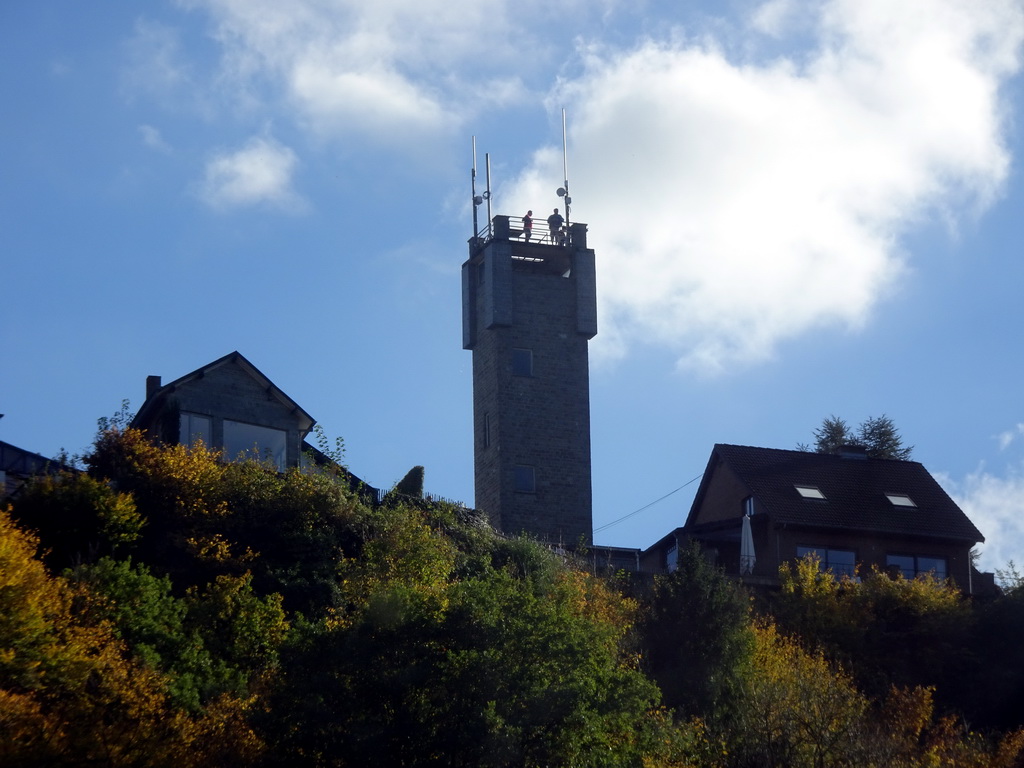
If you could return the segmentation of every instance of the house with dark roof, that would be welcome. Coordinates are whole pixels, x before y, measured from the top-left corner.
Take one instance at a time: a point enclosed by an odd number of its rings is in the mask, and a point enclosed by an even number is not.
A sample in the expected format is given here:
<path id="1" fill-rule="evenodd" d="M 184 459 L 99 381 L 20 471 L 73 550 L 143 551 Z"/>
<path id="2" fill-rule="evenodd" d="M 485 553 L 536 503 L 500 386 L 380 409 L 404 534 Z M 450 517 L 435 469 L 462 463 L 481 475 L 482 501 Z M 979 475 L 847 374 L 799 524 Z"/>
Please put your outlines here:
<path id="1" fill-rule="evenodd" d="M 27 481 L 34 477 L 73 469 L 61 461 L 48 458 L 40 454 L 31 452 L 17 447 L 0 440 L 0 499 L 13 496 L 24 486 Z"/>
<path id="2" fill-rule="evenodd" d="M 668 535 L 643 553 L 641 567 L 648 571 L 672 570 L 678 547 L 690 540 L 697 540 L 728 574 L 740 576 L 748 585 L 777 585 L 779 565 L 812 553 L 818 556 L 821 566 L 839 575 L 855 576 L 872 568 L 912 578 L 925 572 L 952 579 L 967 594 L 989 589 L 992 574 L 981 574 L 971 566 L 971 549 L 985 537 L 919 462 L 869 458 L 863 448 L 849 445 L 836 455 L 721 444 L 716 444 L 684 526 Z"/>
<path id="3" fill-rule="evenodd" d="M 146 380 L 146 399 L 129 426 L 147 433 L 157 443 L 191 445 L 200 439 L 206 447 L 222 451 L 225 460 L 254 459 L 269 462 L 281 471 L 311 462 L 318 465 L 334 464 L 331 458 L 305 440 L 317 422 L 237 350 L 164 385 L 159 375 L 149 375 Z M 370 503 L 379 503 L 384 495 L 381 490 L 368 485 L 346 468 L 335 466 L 351 487 Z"/>
<path id="4" fill-rule="evenodd" d="M 148 376 L 146 383 L 146 399 L 130 426 L 147 431 L 153 438 L 168 444 L 181 443 L 189 445 L 200 439 L 207 447 L 222 450 L 227 459 L 254 458 L 270 461 L 281 470 L 299 465 L 303 455 L 303 442 L 315 423 L 314 419 L 236 350 L 163 386 L 160 376 Z"/>

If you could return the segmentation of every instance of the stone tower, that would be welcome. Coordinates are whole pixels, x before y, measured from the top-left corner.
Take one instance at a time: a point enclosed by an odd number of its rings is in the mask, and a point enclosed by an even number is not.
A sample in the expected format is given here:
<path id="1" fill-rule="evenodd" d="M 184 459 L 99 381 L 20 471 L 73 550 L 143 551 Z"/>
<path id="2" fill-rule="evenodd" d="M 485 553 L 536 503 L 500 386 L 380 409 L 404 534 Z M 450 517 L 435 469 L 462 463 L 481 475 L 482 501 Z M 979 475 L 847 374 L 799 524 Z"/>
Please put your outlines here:
<path id="1" fill-rule="evenodd" d="M 487 513 L 494 527 L 508 534 L 526 533 L 545 542 L 569 547 L 592 542 L 592 514 L 588 342 L 597 333 L 595 255 L 586 245 L 586 224 L 571 223 L 563 243 L 554 243 L 548 233 L 527 242 L 519 230 L 512 230 L 509 216 L 494 216 L 490 237 L 474 237 L 469 244 L 469 258 L 462 266 L 463 346 L 473 352 L 475 506 Z"/>

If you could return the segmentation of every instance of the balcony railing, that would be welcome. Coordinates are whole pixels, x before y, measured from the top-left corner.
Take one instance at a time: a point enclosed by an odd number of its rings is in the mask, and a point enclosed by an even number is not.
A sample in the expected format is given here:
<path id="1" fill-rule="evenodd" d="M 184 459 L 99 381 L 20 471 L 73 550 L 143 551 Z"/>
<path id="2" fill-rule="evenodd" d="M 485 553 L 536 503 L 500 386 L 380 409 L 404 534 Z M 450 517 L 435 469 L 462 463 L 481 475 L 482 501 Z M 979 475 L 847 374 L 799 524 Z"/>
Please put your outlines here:
<path id="1" fill-rule="evenodd" d="M 495 215 L 490 224 L 482 228 L 476 235 L 475 239 L 481 246 L 493 239 L 506 239 L 540 245 L 555 246 L 567 246 L 572 244 L 572 230 L 568 223 L 564 223 L 557 231 L 551 231 L 546 220 L 534 218 L 532 227 L 528 230 L 525 225 L 525 217 Z"/>

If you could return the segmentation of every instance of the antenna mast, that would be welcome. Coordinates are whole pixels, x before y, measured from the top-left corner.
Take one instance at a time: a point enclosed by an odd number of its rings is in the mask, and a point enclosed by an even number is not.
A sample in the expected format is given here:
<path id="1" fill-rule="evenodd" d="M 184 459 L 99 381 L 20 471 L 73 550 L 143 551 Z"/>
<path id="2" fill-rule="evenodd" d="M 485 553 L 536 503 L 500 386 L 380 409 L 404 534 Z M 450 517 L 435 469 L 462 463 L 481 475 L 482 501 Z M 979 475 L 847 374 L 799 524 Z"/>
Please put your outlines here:
<path id="1" fill-rule="evenodd" d="M 490 186 L 490 167 L 489 154 L 485 154 L 487 188 L 482 196 L 476 194 L 477 157 L 476 152 L 476 141 L 474 135 L 472 139 L 473 159 L 473 165 L 471 175 L 471 189 L 473 208 L 473 238 L 479 237 L 478 215 L 477 209 L 486 199 L 488 206 L 488 219 L 487 223 L 488 237 L 491 237 L 491 206 L 490 201 L 491 197 Z"/>
<path id="2" fill-rule="evenodd" d="M 472 138 L 472 151 L 473 161 L 471 173 L 471 190 L 473 209 L 473 230 L 472 234 L 474 238 L 477 237 L 479 230 L 478 226 L 477 207 L 482 201 L 476 194 L 476 167 L 477 163 L 476 150 L 476 140 L 474 135 Z"/>
<path id="3" fill-rule="evenodd" d="M 557 196 L 564 197 L 565 211 L 565 225 L 569 226 L 570 216 L 571 198 L 569 194 L 569 187 L 567 165 L 566 117 L 566 112 L 564 106 L 562 109 L 562 127 L 563 149 L 563 175 L 564 185 L 557 190 Z"/>
<path id="4" fill-rule="evenodd" d="M 487 206 L 488 220 L 487 224 L 488 232 L 488 237 L 492 236 L 491 227 L 492 218 L 491 201 L 491 178 L 489 153 L 485 153 L 486 175 L 486 190 L 484 196 L 487 202 Z"/>

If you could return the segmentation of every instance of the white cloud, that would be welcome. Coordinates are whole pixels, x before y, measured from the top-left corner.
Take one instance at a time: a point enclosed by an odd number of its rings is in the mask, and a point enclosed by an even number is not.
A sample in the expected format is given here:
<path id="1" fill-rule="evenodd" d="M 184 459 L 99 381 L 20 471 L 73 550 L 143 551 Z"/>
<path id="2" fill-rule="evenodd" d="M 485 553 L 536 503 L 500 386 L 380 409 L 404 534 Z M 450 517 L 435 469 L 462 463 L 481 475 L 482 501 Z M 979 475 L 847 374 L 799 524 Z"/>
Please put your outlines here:
<path id="1" fill-rule="evenodd" d="M 760 5 L 755 11 L 752 17 L 751 27 L 765 34 L 775 37 L 781 36 L 799 10 L 797 2 L 793 0 L 769 0 Z"/>
<path id="2" fill-rule="evenodd" d="M 917 266 L 899 247 L 904 234 L 933 217 L 948 223 L 983 212 L 1001 192 L 1011 162 L 1004 143 L 1007 115 L 1000 88 L 1020 67 L 1024 11 L 1015 0 L 770 0 L 753 7 L 743 28 L 712 20 L 706 32 L 681 29 L 672 5 L 645 4 L 643 24 L 664 37 L 637 41 L 619 22 L 626 3 L 593 4 L 578 0 L 556 7 L 538 0 L 404 0 L 376 3 L 336 0 L 178 0 L 210 17 L 221 52 L 219 82 L 230 103 L 261 104 L 315 134 L 360 149 L 369 141 L 432 158 L 438 140 L 462 131 L 483 110 L 514 110 L 542 87 L 554 114 L 562 103 L 569 107 L 574 218 L 590 222 L 600 262 L 601 331 L 594 343 L 595 358 L 620 356 L 637 344 L 653 344 L 673 350 L 681 364 L 709 374 L 771 357 L 782 342 L 823 326 L 856 330 Z M 519 178 L 500 193 L 513 210 L 544 210 L 562 176 L 560 148 L 541 148 Z M 151 30 L 166 79 L 176 77 L 173 36 Z M 566 18 L 571 18 L 576 54 L 567 50 Z"/>
<path id="3" fill-rule="evenodd" d="M 1024 564 L 1024 462 L 1018 467 L 1011 469 L 1005 477 L 996 476 L 980 468 L 960 482 L 953 481 L 948 476 L 936 475 L 939 481 L 986 538 L 986 542 L 978 547 L 981 552 L 980 569 L 991 571 L 1004 568 L 1011 559 L 1019 566 Z"/>
<path id="4" fill-rule="evenodd" d="M 263 204 L 292 211 L 301 210 L 304 201 L 292 190 L 292 176 L 297 164 L 297 157 L 291 149 L 270 139 L 254 137 L 238 150 L 216 154 L 207 164 L 199 193 L 204 202 L 216 209 L 224 209 Z"/>
<path id="5" fill-rule="evenodd" d="M 1005 431 L 996 436 L 996 438 L 999 444 L 1000 450 L 1006 450 L 1016 439 L 1024 434 L 1024 423 L 1018 423 L 1014 429 Z"/>
<path id="6" fill-rule="evenodd" d="M 398 0 L 376 3 L 353 0 L 295 0 L 286 4 L 270 0 L 179 0 L 185 7 L 205 10 L 213 20 L 223 52 L 222 80 L 236 91 L 274 81 L 300 121 L 323 137 L 334 138 L 356 134 L 361 138 L 417 150 L 430 137 L 448 136 L 479 110 L 525 96 L 522 73 L 541 71 L 565 36 L 556 41 L 531 29 L 549 22 L 552 15 L 588 8 L 581 1 L 556 10 L 537 0 L 514 3 L 509 0 Z"/>
<path id="7" fill-rule="evenodd" d="M 147 20 L 140 20 L 136 23 L 133 35 L 126 43 L 127 66 L 122 75 L 122 85 L 128 95 L 146 94 L 162 104 L 167 105 L 180 94 L 194 92 L 194 87 L 177 30 L 164 24 Z"/>
<path id="8" fill-rule="evenodd" d="M 305 112 L 319 133 L 343 132 L 354 129 L 379 137 L 407 134 L 412 128 L 433 133 L 446 133 L 450 128 L 450 117 L 441 104 L 394 72 L 336 72 L 328 68 L 312 63 L 299 65 L 292 73 L 291 91 L 303 105 Z"/>
<path id="9" fill-rule="evenodd" d="M 1009 168 L 1000 85 L 1020 68 L 1024 10 L 1011 0 L 976 3 L 960 0 L 836 0 L 804 5 L 799 15 L 788 2 L 771 2 L 759 22 L 774 34 L 785 35 L 787 18 L 799 16 L 801 41 L 815 20 L 813 47 L 765 63 L 735 62 L 711 42 L 647 42 L 624 54 L 585 48 L 586 74 L 564 85 L 560 94 L 570 109 L 570 149 L 575 219 L 591 223 L 591 243 L 598 249 L 602 330 L 593 344 L 598 355 L 622 354 L 633 344 L 654 343 L 676 349 L 681 364 L 708 372 L 769 357 L 780 342 L 825 324 L 855 329 L 866 321 L 876 303 L 893 292 L 911 267 L 899 246 L 900 236 L 932 213 L 962 215 L 981 210 L 999 194 Z M 502 193 L 514 209 L 540 208 L 561 176 L 561 150 L 541 150 L 510 192 Z"/>
<path id="10" fill-rule="evenodd" d="M 139 125 L 139 131 L 143 142 L 147 147 L 166 154 L 171 152 L 171 147 L 163 138 L 159 130 L 151 125 Z"/>

